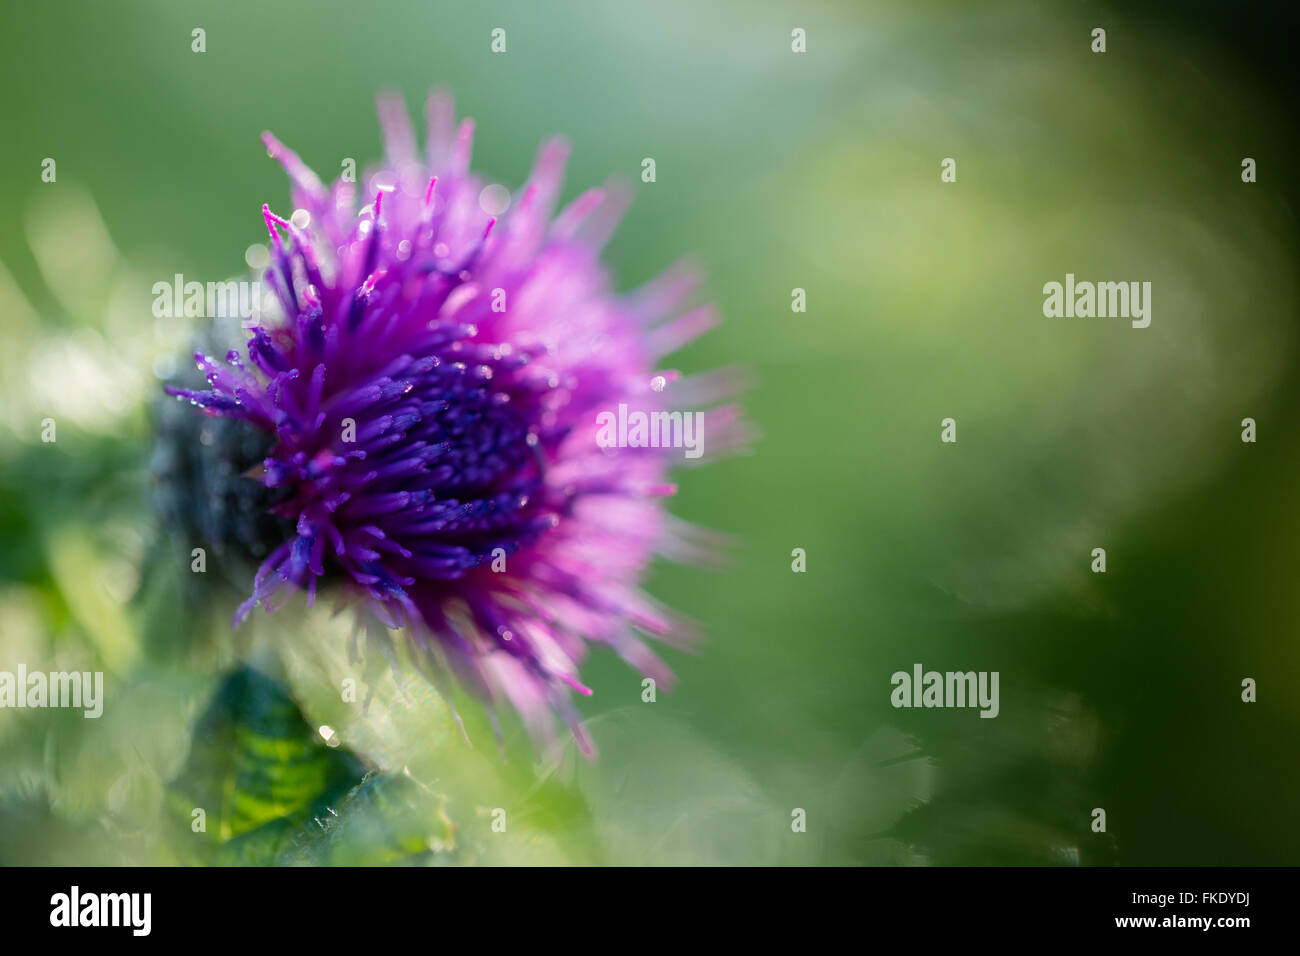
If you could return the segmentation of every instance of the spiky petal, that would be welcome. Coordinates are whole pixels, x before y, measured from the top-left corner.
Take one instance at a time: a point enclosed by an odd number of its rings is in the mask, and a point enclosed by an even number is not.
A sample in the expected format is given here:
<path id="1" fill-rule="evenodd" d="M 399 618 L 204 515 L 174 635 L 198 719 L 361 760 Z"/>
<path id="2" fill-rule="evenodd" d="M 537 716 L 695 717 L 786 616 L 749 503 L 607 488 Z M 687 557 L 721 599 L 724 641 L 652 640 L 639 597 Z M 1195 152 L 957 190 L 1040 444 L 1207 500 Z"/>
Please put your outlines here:
<path id="1" fill-rule="evenodd" d="M 263 561 L 236 623 L 258 604 L 273 611 L 297 588 L 314 598 L 318 581 L 330 574 L 359 598 L 371 637 L 405 626 L 435 680 L 449 672 L 487 700 L 508 698 L 534 734 L 547 736 L 554 712 L 562 716 L 585 751 L 592 751 L 568 695 L 590 693 L 577 676 L 587 643 L 605 644 L 643 673 L 667 683 L 672 675 L 640 638 L 686 641 L 687 628 L 641 592 L 638 583 L 653 553 L 697 553 L 691 532 L 662 509 L 673 448 L 601 448 L 595 439 L 597 416 L 621 405 L 644 411 L 712 406 L 732 389 L 730 380 L 707 376 L 694 381 L 657 366 L 662 356 L 714 324 L 712 310 L 683 311 L 698 284 L 693 270 L 677 268 L 630 297 L 613 295 L 598 256 L 628 201 L 619 188 L 590 190 L 553 218 L 568 148 L 560 139 L 545 143 L 517 203 L 498 221 L 480 207 L 481 182 L 468 171 L 473 124 L 455 126 L 450 99 L 430 97 L 428 154 L 421 160 L 401 101 L 380 100 L 388 160 L 363 177 L 359 212 L 352 182 L 326 187 L 293 152 L 266 133 L 265 144 L 290 176 L 295 214 L 287 220 L 262 207 L 272 246 L 266 280 L 280 305 L 276 315 L 251 330 L 243 356 L 232 350 L 223 361 L 195 355 L 209 390 L 168 389 L 211 414 L 245 420 L 273 441 L 259 480 L 279 493 L 272 512 L 295 528 Z M 744 437 L 734 408 L 722 406 L 703 413 L 711 453 L 734 446 Z"/>

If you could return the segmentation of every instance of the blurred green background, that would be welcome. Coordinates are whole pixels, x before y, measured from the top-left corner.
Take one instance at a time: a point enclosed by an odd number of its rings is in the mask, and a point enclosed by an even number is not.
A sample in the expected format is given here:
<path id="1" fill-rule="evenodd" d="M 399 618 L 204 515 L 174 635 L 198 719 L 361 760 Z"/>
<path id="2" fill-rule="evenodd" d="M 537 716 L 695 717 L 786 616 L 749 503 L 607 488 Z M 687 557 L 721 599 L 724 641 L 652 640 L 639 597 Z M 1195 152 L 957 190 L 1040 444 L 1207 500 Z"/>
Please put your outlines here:
<path id="1" fill-rule="evenodd" d="M 1287 59 L 1286 4 L 875 3 L 256 3 L 10 4 L 0 34 L 0 337 L 0 668 L 105 670 L 106 713 L 0 710 L 0 863 L 299 862 L 834 864 L 1280 864 L 1300 861 L 1297 778 L 1296 407 L 1296 79 Z M 637 199 L 607 254 L 619 288 L 635 287 L 687 252 L 704 264 L 725 325 L 671 360 L 684 371 L 741 364 L 756 382 L 745 403 L 762 436 L 751 454 L 683 475 L 674 513 L 736 538 L 723 569 L 656 568 L 649 590 L 700 622 L 708 640 L 698 656 L 667 653 L 681 687 L 643 704 L 639 677 L 609 655 L 587 660 L 588 714 L 601 759 L 540 765 L 510 722 L 504 756 L 468 703 L 472 750 L 451 730 L 444 705 L 414 677 L 399 689 L 381 666 L 369 708 L 338 701 L 347 623 L 288 611 L 228 630 L 241 582 L 189 574 L 187 542 L 171 541 L 150 507 L 151 408 L 193 325 L 153 319 L 151 285 L 176 273 L 212 281 L 244 273 L 244 249 L 265 239 L 258 206 L 287 207 L 288 185 L 257 139 L 268 128 L 326 177 L 380 155 L 374 93 L 395 87 L 417 113 L 430 87 L 446 86 L 477 125 L 474 168 L 489 181 L 520 184 L 542 139 L 561 132 L 573 142 L 566 197 L 617 173 L 636 183 Z M 890 674 L 919 662 L 934 670 L 999 670 L 1002 714 L 890 708 Z M 1042 286 L 1070 272 L 1082 279 L 1151 281 L 1153 323 L 1042 317 Z M 957 444 L 939 442 L 939 421 L 957 419 Z M 1092 548 L 1107 549 L 1108 573 L 1090 574 Z M 507 29 L 507 54 L 488 51 L 492 28 Z M 1241 158 L 1257 160 L 1259 182 L 1241 183 Z M 1258 703 L 1240 701 L 1242 678 L 1259 681 Z M 942 158 L 957 159 L 957 183 L 940 183 Z M 638 182 L 645 156 L 657 160 L 657 183 Z M 791 549 L 807 549 L 807 573 L 791 573 Z M 1240 441 L 1242 418 L 1257 420 L 1258 443 Z M 1089 51 L 1095 26 L 1107 29 L 1107 53 Z M 807 53 L 791 53 L 792 28 L 807 30 Z M 791 313 L 792 288 L 807 290 L 807 313 Z M 39 441 L 43 418 L 57 420 L 57 443 Z M 44 157 L 57 160 L 57 183 L 40 181 Z M 1091 832 L 1094 807 L 1107 810 L 1107 833 Z M 190 52 L 193 28 L 206 30 L 206 53 Z M 207 809 L 207 833 L 192 830 L 194 806 Z"/>

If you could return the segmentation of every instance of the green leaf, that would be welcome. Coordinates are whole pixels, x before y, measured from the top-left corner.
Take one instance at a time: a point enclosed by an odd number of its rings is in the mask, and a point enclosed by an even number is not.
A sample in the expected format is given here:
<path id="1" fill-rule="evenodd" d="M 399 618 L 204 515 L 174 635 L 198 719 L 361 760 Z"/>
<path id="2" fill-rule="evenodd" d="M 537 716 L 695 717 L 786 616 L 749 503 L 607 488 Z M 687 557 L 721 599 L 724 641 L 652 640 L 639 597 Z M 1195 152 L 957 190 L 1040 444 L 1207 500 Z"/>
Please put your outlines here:
<path id="1" fill-rule="evenodd" d="M 308 724 L 282 684 L 246 665 L 229 674 L 219 687 L 210 706 L 195 727 L 187 763 L 171 786 L 170 803 L 181 825 L 182 857 L 198 862 L 272 864 L 322 818 L 366 777 L 363 763 L 347 750 L 328 747 Z M 203 810 L 205 828 L 194 832 L 195 810 Z"/>
<path id="2" fill-rule="evenodd" d="M 404 775 L 374 774 L 347 794 L 338 807 L 316 821 L 317 827 L 304 834 L 282 857 L 281 862 L 297 864 L 354 866 L 428 862 L 438 854 L 450 854 L 455 850 L 454 827 L 444 811 L 445 799 Z"/>

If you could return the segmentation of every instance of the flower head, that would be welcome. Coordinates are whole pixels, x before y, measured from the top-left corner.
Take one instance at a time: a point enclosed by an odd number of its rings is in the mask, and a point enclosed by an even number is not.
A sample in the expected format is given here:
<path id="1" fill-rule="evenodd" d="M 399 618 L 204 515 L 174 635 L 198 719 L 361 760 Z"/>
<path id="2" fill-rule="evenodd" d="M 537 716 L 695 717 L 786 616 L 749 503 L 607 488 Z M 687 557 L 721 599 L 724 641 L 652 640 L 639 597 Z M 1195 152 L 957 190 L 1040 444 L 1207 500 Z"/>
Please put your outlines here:
<path id="1" fill-rule="evenodd" d="M 678 642 L 688 636 L 682 624 L 641 592 L 638 581 L 654 553 L 688 558 L 701 550 L 695 534 L 662 510 L 670 463 L 683 452 L 665 441 L 597 441 L 601 414 L 705 411 L 698 421 L 714 452 L 741 440 L 735 409 L 715 406 L 733 386 L 725 374 L 688 379 L 657 365 L 663 356 L 715 324 L 710 307 L 682 311 L 698 282 L 691 269 L 678 267 L 628 297 L 613 294 L 598 255 L 625 208 L 626 194 L 610 187 L 586 192 L 553 218 L 568 148 L 559 139 L 543 145 L 523 194 L 498 219 L 504 189 L 486 189 L 469 171 L 472 122 L 456 124 L 450 99 L 436 94 L 428 100 L 428 148 L 421 158 L 402 102 L 380 100 L 387 160 L 356 184 L 342 180 L 327 188 L 295 154 L 266 133 L 266 147 L 290 175 L 295 212 L 287 220 L 262 207 L 272 246 L 266 280 L 279 306 L 223 362 L 197 353 L 209 390 L 167 389 L 215 416 L 242 420 L 264 433 L 270 449 L 256 474 L 271 494 L 268 512 L 292 530 L 270 548 L 235 622 L 259 604 L 273 611 L 297 588 L 313 600 L 319 581 L 330 579 L 355 596 L 373 637 L 403 627 L 435 681 L 450 672 L 487 701 L 508 698 L 534 733 L 546 734 L 557 711 L 590 752 L 568 692 L 590 693 L 577 676 L 587 643 L 606 644 L 643 673 L 662 681 L 672 677 L 640 636 Z"/>

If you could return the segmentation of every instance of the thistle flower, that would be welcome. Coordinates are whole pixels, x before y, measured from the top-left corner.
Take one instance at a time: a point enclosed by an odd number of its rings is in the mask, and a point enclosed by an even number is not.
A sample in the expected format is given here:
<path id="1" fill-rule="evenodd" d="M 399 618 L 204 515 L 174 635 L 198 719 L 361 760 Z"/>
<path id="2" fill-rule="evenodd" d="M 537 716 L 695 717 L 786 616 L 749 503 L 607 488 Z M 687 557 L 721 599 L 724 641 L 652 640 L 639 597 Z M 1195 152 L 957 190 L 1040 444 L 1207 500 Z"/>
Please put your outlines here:
<path id="1" fill-rule="evenodd" d="M 560 139 L 543 145 L 523 194 L 500 220 L 485 212 L 479 197 L 495 199 L 469 171 L 472 122 L 456 124 L 450 98 L 436 94 L 428 100 L 428 144 L 422 160 L 401 100 L 379 101 L 387 160 L 364 175 L 359 213 L 353 182 L 324 183 L 269 133 L 263 141 L 291 178 L 294 213 L 288 220 L 262 207 L 272 246 L 266 281 L 279 305 L 223 363 L 200 352 L 195 357 L 209 389 L 167 388 L 211 415 L 241 421 L 264 435 L 269 450 L 256 471 L 273 526 L 293 529 L 269 547 L 235 623 L 258 605 L 273 611 L 299 588 L 313 601 L 320 581 L 336 582 L 357 603 L 362 631 L 383 646 L 404 627 L 421 668 L 440 686 L 451 673 L 490 705 L 505 697 L 535 736 L 548 737 L 558 712 L 586 754 L 593 752 L 569 695 L 592 693 L 577 677 L 588 644 L 605 644 L 642 673 L 668 683 L 672 675 L 641 638 L 683 644 L 690 628 L 641 592 L 638 582 L 653 554 L 694 560 L 710 550 L 699 532 L 667 516 L 660 500 L 674 491 L 666 476 L 677 450 L 667 447 L 603 447 L 596 439 L 598 417 L 624 407 L 649 412 L 712 406 L 701 419 L 711 453 L 736 446 L 744 437 L 734 406 L 717 406 L 736 386 L 725 372 L 687 380 L 656 362 L 716 323 L 711 307 L 683 310 L 699 281 L 691 268 L 677 266 L 632 295 L 614 295 L 598 257 L 629 198 L 615 187 L 587 191 L 552 219 L 568 149 Z"/>

